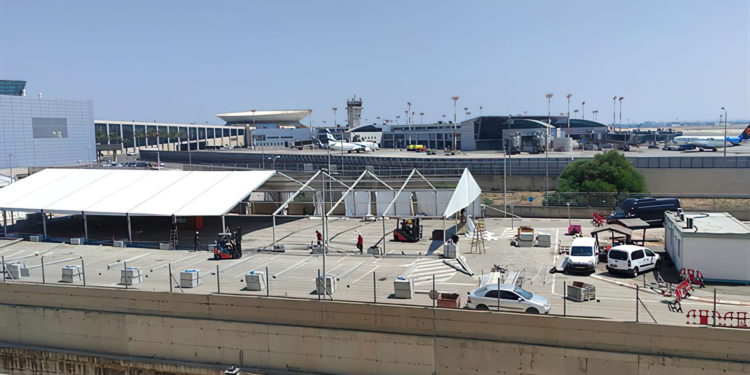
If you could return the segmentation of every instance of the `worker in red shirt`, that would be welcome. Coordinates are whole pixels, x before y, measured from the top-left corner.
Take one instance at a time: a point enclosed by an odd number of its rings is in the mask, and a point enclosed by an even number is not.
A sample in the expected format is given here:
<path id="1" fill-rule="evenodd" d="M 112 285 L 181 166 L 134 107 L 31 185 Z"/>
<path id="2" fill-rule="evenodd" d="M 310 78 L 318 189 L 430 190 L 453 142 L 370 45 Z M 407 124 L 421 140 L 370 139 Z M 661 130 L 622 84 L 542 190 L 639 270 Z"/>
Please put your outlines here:
<path id="1" fill-rule="evenodd" d="M 321 245 L 323 241 L 323 237 L 321 233 L 320 232 L 316 230 L 316 234 L 317 242 L 318 245 Z"/>
<path id="2" fill-rule="evenodd" d="M 362 255 L 363 252 L 363 245 L 364 241 L 362 236 L 363 235 L 359 234 L 357 240 L 356 246 L 359 250 Z"/>

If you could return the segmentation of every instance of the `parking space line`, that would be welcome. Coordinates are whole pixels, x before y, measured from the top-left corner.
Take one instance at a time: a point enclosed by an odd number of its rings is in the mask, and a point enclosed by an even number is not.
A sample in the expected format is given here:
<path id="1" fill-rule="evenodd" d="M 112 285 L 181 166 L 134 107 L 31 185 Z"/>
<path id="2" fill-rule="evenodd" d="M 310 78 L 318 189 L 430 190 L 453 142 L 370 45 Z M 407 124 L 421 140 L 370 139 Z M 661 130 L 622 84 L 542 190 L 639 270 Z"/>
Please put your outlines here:
<path id="1" fill-rule="evenodd" d="M 151 268 L 150 271 L 152 272 L 159 269 L 168 267 L 170 263 L 173 265 L 177 263 L 185 261 L 196 257 L 201 254 L 193 254 L 195 255 L 191 255 L 169 262 L 165 263 L 156 267 Z"/>
<path id="2" fill-rule="evenodd" d="M 373 273 L 377 269 L 381 266 L 380 265 L 376 265 L 367 272 L 366 272 L 349 284 L 352 285 L 356 283 L 366 276 Z"/>
<path id="3" fill-rule="evenodd" d="M 296 268 L 309 261 L 311 258 L 308 257 L 285 269 L 276 274 L 273 275 L 273 278 L 276 278 L 287 272 Z"/>
<path id="4" fill-rule="evenodd" d="M 107 269 L 109 269 L 114 265 L 125 262 L 130 262 L 135 260 L 152 254 L 148 253 L 145 253 L 147 254 L 143 254 L 136 256 L 123 260 L 119 260 L 113 263 L 111 263 L 107 265 Z"/>

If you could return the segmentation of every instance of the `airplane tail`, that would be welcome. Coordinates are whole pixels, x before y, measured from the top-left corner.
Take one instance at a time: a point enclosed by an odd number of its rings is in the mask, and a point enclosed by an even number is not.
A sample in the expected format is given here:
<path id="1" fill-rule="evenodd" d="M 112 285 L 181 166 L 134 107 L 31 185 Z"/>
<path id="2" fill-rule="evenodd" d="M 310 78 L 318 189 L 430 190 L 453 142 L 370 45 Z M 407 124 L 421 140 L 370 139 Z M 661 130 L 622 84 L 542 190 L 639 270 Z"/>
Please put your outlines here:
<path id="1" fill-rule="evenodd" d="M 329 142 L 332 141 L 332 142 L 336 142 L 336 140 L 330 132 L 330 131 L 327 130 L 327 138 Z"/>
<path id="2" fill-rule="evenodd" d="M 750 125 L 748 125 L 741 133 L 739 136 L 740 142 L 750 139 Z"/>

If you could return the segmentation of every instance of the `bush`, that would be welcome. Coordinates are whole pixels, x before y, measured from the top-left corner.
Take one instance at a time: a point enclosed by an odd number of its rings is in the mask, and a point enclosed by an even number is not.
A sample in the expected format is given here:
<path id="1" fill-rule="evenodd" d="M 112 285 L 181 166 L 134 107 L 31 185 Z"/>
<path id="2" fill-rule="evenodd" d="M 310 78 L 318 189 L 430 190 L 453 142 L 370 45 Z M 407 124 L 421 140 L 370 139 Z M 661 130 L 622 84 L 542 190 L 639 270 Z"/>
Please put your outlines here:
<path id="1" fill-rule="evenodd" d="M 578 160 L 568 165 L 561 175 L 558 184 L 558 191 L 567 192 L 607 192 L 630 193 L 641 193 L 646 191 L 646 185 L 643 177 L 624 156 L 615 150 L 596 155 L 593 159 Z"/>

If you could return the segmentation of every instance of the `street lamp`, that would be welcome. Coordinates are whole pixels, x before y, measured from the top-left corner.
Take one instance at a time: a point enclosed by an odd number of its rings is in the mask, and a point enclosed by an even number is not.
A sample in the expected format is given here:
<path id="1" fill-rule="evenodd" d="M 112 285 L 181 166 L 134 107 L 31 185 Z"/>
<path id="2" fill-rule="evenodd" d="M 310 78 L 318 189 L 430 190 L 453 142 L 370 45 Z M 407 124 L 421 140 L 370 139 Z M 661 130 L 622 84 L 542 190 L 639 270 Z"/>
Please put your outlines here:
<path id="1" fill-rule="evenodd" d="M 612 125 L 613 129 L 614 129 L 616 122 L 616 104 L 617 96 L 614 96 L 612 100 L 613 100 L 613 120 Z"/>
<path id="2" fill-rule="evenodd" d="M 548 146 L 549 126 L 545 130 L 545 193 L 549 191 L 549 173 L 548 152 Z M 548 125 L 551 125 L 551 98 L 553 97 L 553 93 L 549 93 L 545 95 L 548 102 Z"/>
<path id="3" fill-rule="evenodd" d="M 255 143 L 253 139 L 253 133 L 256 129 L 255 114 L 256 110 L 254 109 L 251 110 L 252 115 L 253 127 L 252 132 L 250 132 L 250 143 L 251 149 L 255 150 Z"/>
<path id="4" fill-rule="evenodd" d="M 457 101 L 461 98 L 458 96 L 453 96 L 452 99 L 454 102 L 454 114 L 453 129 L 452 146 L 452 150 L 455 150 L 456 140 L 456 132 L 457 112 L 457 107 L 456 109 Z"/>
<path id="5" fill-rule="evenodd" d="M 594 121 L 597 121 L 597 115 L 599 111 L 597 110 L 593 110 L 592 113 L 594 117 Z"/>
<path id="6" fill-rule="evenodd" d="M 722 108 L 720 109 L 724 111 L 724 142 L 723 140 L 724 147 L 723 152 L 723 156 L 726 157 L 726 153 L 727 143 L 726 145 L 727 139 L 727 126 L 728 124 L 727 111 L 725 107 L 720 107 Z"/>
<path id="7" fill-rule="evenodd" d="M 582 105 L 581 113 L 582 117 L 581 119 L 585 119 L 585 106 L 586 102 L 584 100 L 581 105 Z"/>
<path id="8" fill-rule="evenodd" d="M 278 155 L 274 155 L 276 156 L 270 157 L 267 159 L 272 161 L 272 168 L 274 171 L 276 170 L 275 165 L 276 160 L 281 157 Z"/>
<path id="9" fill-rule="evenodd" d="M 570 137 L 570 98 L 573 96 L 570 93 L 566 95 L 567 103 L 567 136 Z"/>
<path id="10" fill-rule="evenodd" d="M 622 125 L 622 101 L 624 98 L 625 97 L 620 97 L 618 98 L 620 106 L 619 123 L 621 127 Z"/>

